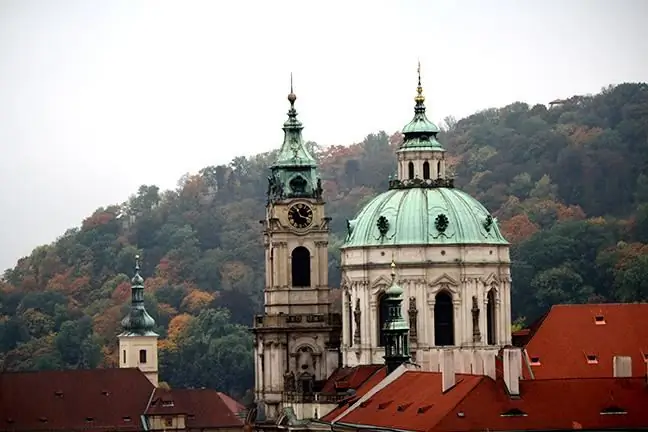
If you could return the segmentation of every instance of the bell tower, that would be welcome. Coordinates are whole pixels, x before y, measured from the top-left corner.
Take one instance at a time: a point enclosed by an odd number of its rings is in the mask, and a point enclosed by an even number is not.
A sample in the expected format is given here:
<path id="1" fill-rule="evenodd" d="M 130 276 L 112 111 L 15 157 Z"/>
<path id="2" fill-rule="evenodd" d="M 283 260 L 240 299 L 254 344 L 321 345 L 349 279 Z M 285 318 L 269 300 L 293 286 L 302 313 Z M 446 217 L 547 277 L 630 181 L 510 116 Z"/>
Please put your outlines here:
<path id="1" fill-rule="evenodd" d="M 255 394 L 257 403 L 262 405 L 266 419 L 274 419 L 280 414 L 284 401 L 308 400 L 318 389 L 318 384 L 327 378 L 339 364 L 339 338 L 341 326 L 341 315 L 331 313 L 328 282 L 328 242 L 330 218 L 326 216 L 321 184 L 315 159 L 304 144 L 302 137 L 303 125 L 297 118 L 295 106 L 296 96 L 293 92 L 291 75 L 290 107 L 287 120 L 283 126 L 284 140 L 275 163 L 271 166 L 267 193 L 266 216 L 262 222 L 265 252 L 264 314 L 256 316 L 253 331 L 255 335 Z"/>

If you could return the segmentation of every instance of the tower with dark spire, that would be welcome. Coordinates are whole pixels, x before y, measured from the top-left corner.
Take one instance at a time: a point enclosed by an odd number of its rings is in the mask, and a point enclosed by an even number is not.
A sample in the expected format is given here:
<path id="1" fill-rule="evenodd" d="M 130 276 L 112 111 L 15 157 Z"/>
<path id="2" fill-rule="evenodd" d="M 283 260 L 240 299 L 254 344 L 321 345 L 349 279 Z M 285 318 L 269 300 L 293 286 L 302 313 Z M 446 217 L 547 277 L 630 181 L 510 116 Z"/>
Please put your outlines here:
<path id="1" fill-rule="evenodd" d="M 304 143 L 302 135 L 303 126 L 297 117 L 297 112 L 295 108 L 296 95 L 293 90 L 292 75 L 291 73 L 291 86 L 288 98 L 290 108 L 287 114 L 288 118 L 283 125 L 284 139 L 275 162 L 271 167 L 271 175 L 269 179 L 268 198 L 269 202 L 293 198 L 310 198 L 321 199 L 321 182 L 318 176 L 316 160 Z"/>
<path id="2" fill-rule="evenodd" d="M 398 163 L 398 172 L 397 179 L 390 182 L 390 187 L 394 188 L 414 185 L 438 187 L 453 187 L 452 179 L 447 179 L 445 154 L 445 150 L 436 138 L 440 129 L 427 118 L 425 100 L 421 78 L 421 69 L 419 61 L 417 71 L 418 79 L 415 98 L 414 117 L 402 130 L 404 137 L 403 143 L 397 151 Z"/>
<path id="3" fill-rule="evenodd" d="M 303 124 L 298 120 L 295 106 L 296 96 L 293 89 L 291 76 L 288 118 L 283 126 L 284 138 L 276 160 L 270 168 L 266 217 L 262 220 L 265 251 L 264 313 L 254 318 L 256 375 L 255 392 L 257 402 L 263 405 L 266 418 L 271 419 L 279 417 L 285 400 L 308 400 L 317 390 L 318 383 L 326 379 L 339 363 L 340 314 L 331 313 L 328 280 L 328 243 L 330 218 L 326 217 L 321 184 L 318 177 L 316 160 L 305 145 L 302 136 Z"/>
<path id="4" fill-rule="evenodd" d="M 396 283 L 396 264 L 392 259 L 391 270 L 391 285 L 385 292 L 388 314 L 383 327 L 383 333 L 385 337 L 385 353 L 384 358 L 388 373 L 392 372 L 401 365 L 410 361 L 409 338 L 409 325 L 403 317 L 402 312 L 403 289 Z"/>
<path id="5" fill-rule="evenodd" d="M 146 310 L 144 303 L 144 280 L 140 273 L 139 256 L 136 256 L 135 274 L 131 281 L 131 304 L 129 313 L 121 321 L 123 331 L 119 336 L 119 364 L 121 368 L 128 368 L 137 367 L 145 374 L 154 385 L 158 385 L 158 356 L 157 343 L 159 335 L 154 331 L 156 323 Z"/>

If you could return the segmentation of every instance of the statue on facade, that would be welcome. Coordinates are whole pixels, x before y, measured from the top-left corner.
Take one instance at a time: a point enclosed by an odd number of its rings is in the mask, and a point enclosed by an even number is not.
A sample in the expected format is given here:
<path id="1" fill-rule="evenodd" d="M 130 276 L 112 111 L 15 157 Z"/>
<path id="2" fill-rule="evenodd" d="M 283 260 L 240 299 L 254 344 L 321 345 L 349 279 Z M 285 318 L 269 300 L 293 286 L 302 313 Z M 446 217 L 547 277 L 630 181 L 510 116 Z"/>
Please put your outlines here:
<path id="1" fill-rule="evenodd" d="M 287 371 L 284 375 L 284 392 L 294 392 L 295 390 L 295 376 L 293 372 L 291 371 Z"/>
<path id="2" fill-rule="evenodd" d="M 410 297 L 409 302 L 408 314 L 409 320 L 409 336 L 411 342 L 417 342 L 417 319 L 418 311 L 416 305 L 416 297 Z"/>
<path id="3" fill-rule="evenodd" d="M 353 337 L 354 339 L 354 344 L 360 344 L 361 342 L 360 322 L 361 316 L 360 303 L 360 299 L 356 299 L 356 303 L 354 313 L 353 311 L 354 316 L 354 320 L 355 328 Z"/>
<path id="4" fill-rule="evenodd" d="M 477 343 L 481 341 L 481 336 L 479 328 L 479 318 L 480 310 L 478 306 L 478 300 L 477 296 L 472 296 L 472 306 L 471 313 L 472 311 L 473 331 L 473 342 Z"/>
<path id="5" fill-rule="evenodd" d="M 320 178 L 318 178 L 317 181 L 317 185 L 314 191 L 314 197 L 319 200 L 320 199 L 322 198 L 323 192 L 322 183 Z"/>

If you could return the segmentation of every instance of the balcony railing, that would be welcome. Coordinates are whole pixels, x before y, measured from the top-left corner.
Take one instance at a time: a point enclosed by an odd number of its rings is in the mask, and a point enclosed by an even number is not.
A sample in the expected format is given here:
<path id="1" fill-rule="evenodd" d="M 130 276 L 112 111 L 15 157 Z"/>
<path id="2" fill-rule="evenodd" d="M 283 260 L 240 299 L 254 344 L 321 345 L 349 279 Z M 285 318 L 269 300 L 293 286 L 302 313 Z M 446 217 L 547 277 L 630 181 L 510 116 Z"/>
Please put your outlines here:
<path id="1" fill-rule="evenodd" d="M 335 313 L 331 313 L 329 314 L 290 314 L 268 315 L 256 315 L 254 325 L 255 328 L 267 328 L 304 327 L 304 324 L 309 324 L 315 327 L 338 327 L 342 325 L 341 314 Z"/>
<path id="2" fill-rule="evenodd" d="M 288 403 L 311 403 L 334 404 L 338 403 L 350 395 L 315 393 L 287 392 L 283 392 L 283 402 Z"/>

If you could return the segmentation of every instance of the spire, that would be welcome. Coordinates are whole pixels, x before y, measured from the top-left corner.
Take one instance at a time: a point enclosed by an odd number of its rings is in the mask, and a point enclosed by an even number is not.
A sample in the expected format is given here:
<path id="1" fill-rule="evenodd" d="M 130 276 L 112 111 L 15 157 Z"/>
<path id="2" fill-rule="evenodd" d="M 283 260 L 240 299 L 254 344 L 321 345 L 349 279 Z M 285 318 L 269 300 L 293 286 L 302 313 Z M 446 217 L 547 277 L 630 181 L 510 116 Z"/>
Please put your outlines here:
<path id="1" fill-rule="evenodd" d="M 291 72 L 290 79 L 290 92 L 287 98 L 290 104 L 288 118 L 283 124 L 284 138 L 283 143 L 279 151 L 276 162 L 270 167 L 273 175 L 269 178 L 268 193 L 268 201 L 272 202 L 286 198 L 303 197 L 321 198 L 321 186 L 318 178 L 316 161 L 304 143 L 302 136 L 303 124 L 298 120 L 295 106 L 296 96 L 293 85 L 293 76 Z"/>
<path id="2" fill-rule="evenodd" d="M 407 148 L 415 148 L 420 149 L 423 147 L 427 147 L 431 149 L 437 148 L 442 150 L 441 144 L 436 141 L 436 135 L 440 132 L 439 128 L 428 119 L 426 115 L 425 98 L 423 94 L 423 89 L 421 75 L 421 66 L 419 61 L 417 65 L 417 84 L 415 100 L 414 117 L 403 129 L 403 133 L 405 137 L 401 150 Z"/>
<path id="3" fill-rule="evenodd" d="M 155 321 L 148 313 L 145 308 L 144 301 L 144 280 L 140 273 L 140 268 L 139 255 L 136 255 L 135 274 L 131 281 L 131 308 L 129 313 L 121 322 L 124 332 L 121 336 L 159 336 L 153 330 L 155 326 Z"/>
<path id="4" fill-rule="evenodd" d="M 409 361 L 410 357 L 409 352 L 409 327 L 402 315 L 402 301 L 403 289 L 396 282 L 396 265 L 392 257 L 391 269 L 392 283 L 385 293 L 388 310 L 388 316 L 383 328 L 385 339 L 385 354 L 384 358 L 389 373 L 393 372 L 398 366 Z"/>
<path id="5" fill-rule="evenodd" d="M 293 77 L 291 72 L 290 83 L 290 92 L 287 98 L 290 104 L 290 108 L 287 114 L 288 118 L 283 126 L 284 134 L 284 141 L 279 153 L 276 163 L 272 166 L 316 166 L 315 160 L 303 143 L 302 134 L 303 126 L 297 117 L 297 112 L 295 108 L 295 102 L 297 98 L 293 88 Z"/>

